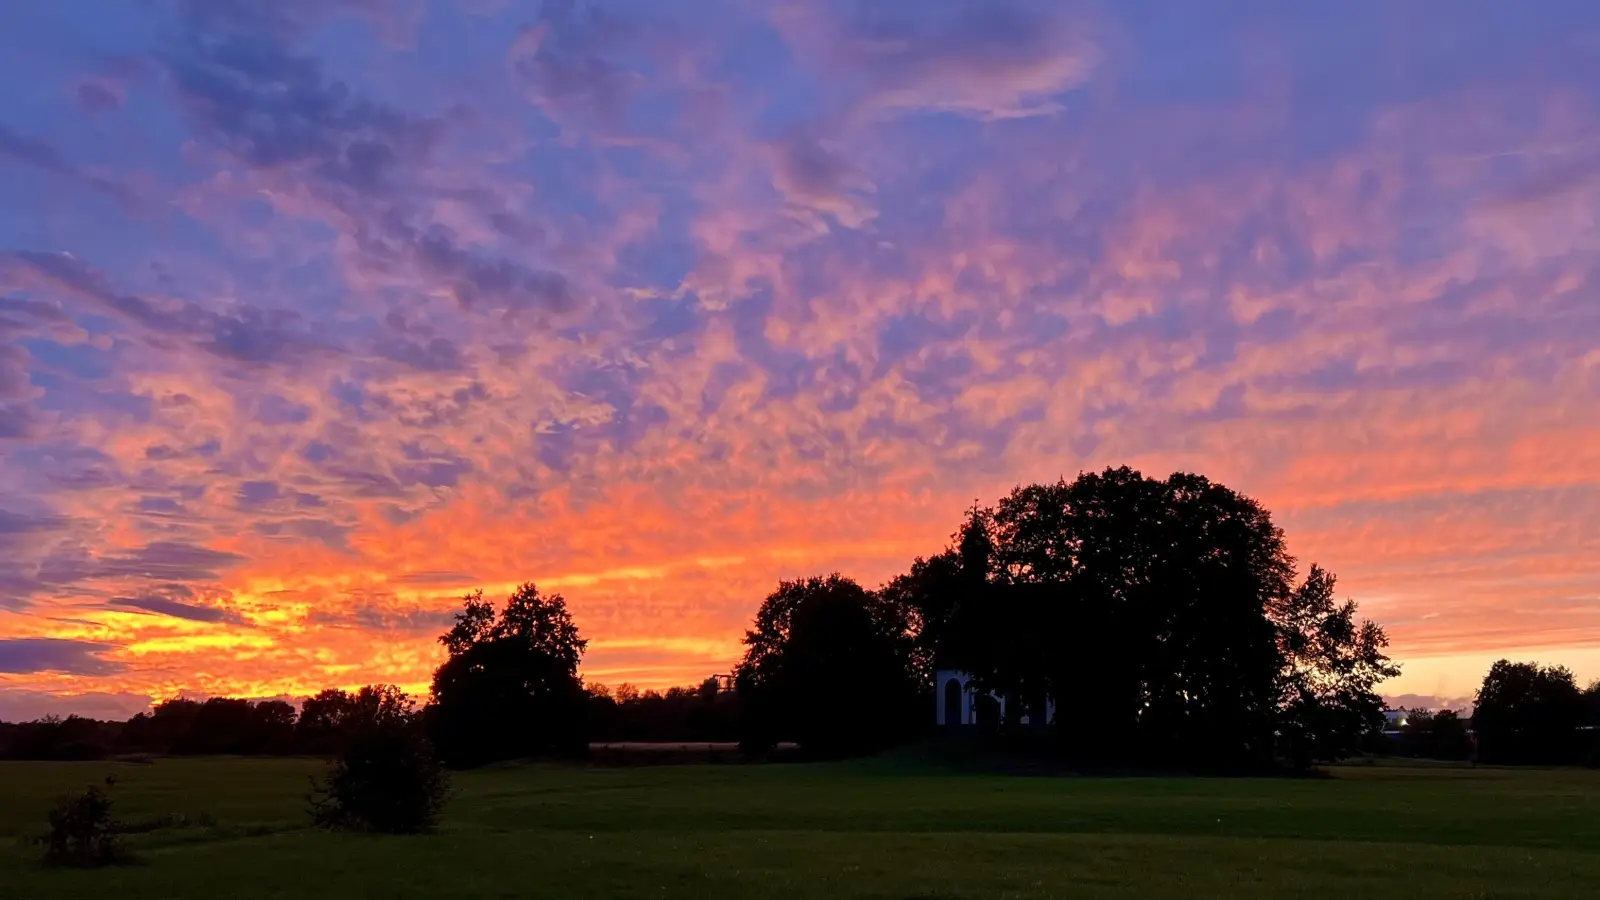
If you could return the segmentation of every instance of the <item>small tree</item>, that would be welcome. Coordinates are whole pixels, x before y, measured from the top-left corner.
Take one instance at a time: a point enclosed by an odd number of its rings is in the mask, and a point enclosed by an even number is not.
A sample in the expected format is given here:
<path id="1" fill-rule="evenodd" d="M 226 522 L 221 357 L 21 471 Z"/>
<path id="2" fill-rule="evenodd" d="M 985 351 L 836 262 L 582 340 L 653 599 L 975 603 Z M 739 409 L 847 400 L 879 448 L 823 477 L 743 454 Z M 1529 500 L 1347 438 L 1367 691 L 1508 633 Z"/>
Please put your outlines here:
<path id="1" fill-rule="evenodd" d="M 450 655 L 434 674 L 431 703 L 427 711 L 429 731 L 443 759 L 453 767 L 470 767 L 494 761 L 546 753 L 579 751 L 585 746 L 584 717 L 589 698 L 576 671 L 586 644 L 572 620 L 561 595 L 542 595 L 533 583 L 522 584 L 499 612 L 477 592 L 466 597 L 453 627 L 439 639 Z"/>
<path id="2" fill-rule="evenodd" d="M 314 781 L 310 812 L 315 826 L 337 830 L 388 833 L 423 833 L 435 830 L 448 792 L 448 780 L 421 726 L 421 719 L 406 694 L 393 686 L 384 685 L 364 688 L 356 697 L 369 699 L 364 715 L 353 721 L 322 782 Z"/>
<path id="3" fill-rule="evenodd" d="M 44 862 L 51 865 L 86 868 L 104 866 L 129 859 L 120 837 L 118 824 L 112 814 L 112 801 L 106 790 L 98 786 L 90 786 L 86 790 L 61 796 L 48 815 L 49 830 L 42 841 L 45 847 Z M 113 782 L 108 778 L 107 787 Z"/>

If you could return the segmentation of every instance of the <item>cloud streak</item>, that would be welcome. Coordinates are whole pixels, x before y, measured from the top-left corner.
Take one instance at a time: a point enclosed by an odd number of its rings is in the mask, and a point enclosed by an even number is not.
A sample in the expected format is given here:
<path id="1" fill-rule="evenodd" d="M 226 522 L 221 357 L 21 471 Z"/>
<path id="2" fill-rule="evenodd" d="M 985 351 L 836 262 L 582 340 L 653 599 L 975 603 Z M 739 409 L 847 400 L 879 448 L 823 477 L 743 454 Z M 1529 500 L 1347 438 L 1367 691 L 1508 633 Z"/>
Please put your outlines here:
<path id="1" fill-rule="evenodd" d="M 0 673 L 28 675 L 42 673 L 56 673 L 81 676 L 108 676 L 122 669 L 121 665 L 103 658 L 103 654 L 111 648 L 109 644 L 46 638 L 23 638 L 19 639 L 0 639 Z"/>

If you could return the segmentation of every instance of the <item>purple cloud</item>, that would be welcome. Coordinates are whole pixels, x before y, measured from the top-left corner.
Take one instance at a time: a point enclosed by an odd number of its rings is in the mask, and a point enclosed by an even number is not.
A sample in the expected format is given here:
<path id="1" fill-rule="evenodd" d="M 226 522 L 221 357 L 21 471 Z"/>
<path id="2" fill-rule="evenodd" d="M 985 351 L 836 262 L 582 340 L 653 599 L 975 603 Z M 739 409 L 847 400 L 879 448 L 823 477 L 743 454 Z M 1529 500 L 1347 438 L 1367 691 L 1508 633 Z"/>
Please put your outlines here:
<path id="1" fill-rule="evenodd" d="M 12 638 L 0 640 L 0 673 L 19 675 L 54 672 L 83 676 L 101 676 L 110 675 L 125 669 L 125 664 L 101 658 L 108 651 L 115 648 L 109 643 L 48 638 Z"/>
<path id="2" fill-rule="evenodd" d="M 70 693 L 7 687 L 0 689 L 0 721 L 15 722 L 32 721 L 47 715 L 65 716 L 71 714 L 106 721 L 122 721 L 149 710 L 152 699 L 151 695 L 126 692 L 98 692 Z"/>
<path id="3" fill-rule="evenodd" d="M 200 622 L 241 624 L 243 620 L 238 614 L 228 610 L 189 603 L 167 597 L 154 596 L 112 598 L 107 605 L 114 608 L 137 610 L 152 614 Z"/>
<path id="4" fill-rule="evenodd" d="M 50 570 L 54 583 L 66 583 L 91 578 L 124 578 L 184 582 L 215 580 L 222 571 L 243 561 L 243 556 L 180 542 L 158 541 L 125 553 L 111 554 L 92 559 L 59 558 Z"/>
<path id="5" fill-rule="evenodd" d="M 74 297 L 89 301 L 155 333 L 189 338 L 201 350 L 229 360 L 246 363 L 297 362 L 317 354 L 337 352 L 335 347 L 308 331 L 299 313 L 286 309 L 263 310 L 242 302 L 226 312 L 213 311 L 193 302 L 157 303 L 136 295 L 116 292 L 104 275 L 70 255 L 25 251 L 0 255 L 0 262 L 8 262 L 44 279 L 46 283 Z"/>
<path id="6" fill-rule="evenodd" d="M 20 134 L 0 125 L 0 157 L 31 166 L 67 181 L 86 187 L 127 206 L 134 206 L 137 201 L 133 193 L 124 186 L 108 179 L 87 172 L 66 160 L 60 150 L 45 141 Z"/>
<path id="7" fill-rule="evenodd" d="M 782 17 L 804 51 L 815 56 L 816 64 L 836 70 L 846 85 L 854 81 L 865 105 L 881 109 L 936 110 L 999 117 L 1038 114 L 1056 109 L 1053 98 L 1083 83 L 1098 60 L 1099 52 L 1085 35 L 1082 21 L 1074 21 L 1071 4 L 1017 0 L 940 0 L 912 6 L 890 2 L 827 3 L 796 7 Z"/>

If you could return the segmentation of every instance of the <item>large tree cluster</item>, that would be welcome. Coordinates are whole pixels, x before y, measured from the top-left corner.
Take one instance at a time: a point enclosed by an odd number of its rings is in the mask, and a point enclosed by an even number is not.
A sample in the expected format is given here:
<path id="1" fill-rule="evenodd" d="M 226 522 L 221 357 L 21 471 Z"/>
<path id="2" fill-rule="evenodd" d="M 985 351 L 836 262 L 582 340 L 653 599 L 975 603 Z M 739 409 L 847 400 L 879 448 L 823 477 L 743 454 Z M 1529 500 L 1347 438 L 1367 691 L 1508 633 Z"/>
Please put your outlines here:
<path id="1" fill-rule="evenodd" d="M 1261 767 L 1281 762 L 1296 766 L 1349 755 L 1363 736 L 1381 726 L 1383 705 L 1373 688 L 1398 670 L 1383 653 L 1388 640 L 1378 625 L 1357 619 L 1355 602 L 1335 600 L 1333 575 L 1313 565 L 1303 581 L 1270 514 L 1253 500 L 1199 475 L 1180 473 L 1159 480 L 1121 467 L 1057 482 L 1019 487 L 992 508 L 972 510 L 951 548 L 915 564 L 877 594 L 877 605 L 903 611 L 909 642 L 901 652 L 902 669 L 926 683 L 935 666 L 969 671 L 981 689 L 1017 699 L 1007 710 L 1039 709 L 1045 697 L 1057 704 L 1054 732 L 1063 753 L 1087 761 L 1221 768 Z M 775 656 L 760 617 L 742 671 L 757 673 Z"/>

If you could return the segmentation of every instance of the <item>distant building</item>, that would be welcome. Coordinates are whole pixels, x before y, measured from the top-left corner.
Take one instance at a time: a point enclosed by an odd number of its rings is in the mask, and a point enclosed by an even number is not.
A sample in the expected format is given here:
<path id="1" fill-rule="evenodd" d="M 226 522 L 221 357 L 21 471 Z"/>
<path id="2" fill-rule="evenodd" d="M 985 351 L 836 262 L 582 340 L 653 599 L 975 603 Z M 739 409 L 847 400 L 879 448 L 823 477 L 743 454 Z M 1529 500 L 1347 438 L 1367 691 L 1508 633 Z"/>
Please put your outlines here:
<path id="1" fill-rule="evenodd" d="M 935 721 L 938 726 L 954 728 L 983 724 L 986 716 L 995 716 L 995 724 L 1005 721 L 1008 702 L 1021 703 L 1017 698 L 1009 698 L 990 692 L 980 692 L 972 682 L 972 676 L 968 673 L 953 669 L 940 669 L 935 672 L 936 700 Z M 1043 726 L 1053 722 L 1055 713 L 1054 699 L 1048 699 L 1039 707 L 1020 710 L 1017 721 L 1020 725 Z"/>

